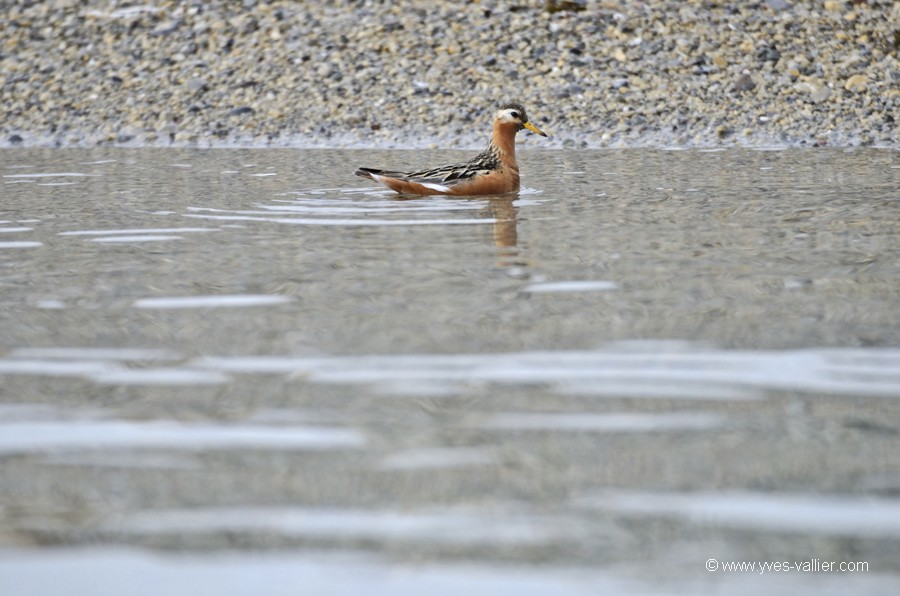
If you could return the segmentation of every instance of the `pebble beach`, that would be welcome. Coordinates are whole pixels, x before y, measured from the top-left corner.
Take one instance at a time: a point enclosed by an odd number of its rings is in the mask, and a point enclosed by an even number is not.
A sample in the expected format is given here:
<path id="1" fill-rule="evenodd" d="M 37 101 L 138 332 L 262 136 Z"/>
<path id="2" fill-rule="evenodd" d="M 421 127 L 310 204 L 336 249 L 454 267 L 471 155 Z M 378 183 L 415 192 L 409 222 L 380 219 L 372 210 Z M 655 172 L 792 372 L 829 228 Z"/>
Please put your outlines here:
<path id="1" fill-rule="evenodd" d="M 525 104 L 533 122 L 552 135 L 549 140 L 522 133 L 519 140 L 530 147 L 783 146 L 897 146 L 900 111 L 900 3 L 892 0 L 721 2 L 715 0 L 446 2 L 431 1 L 259 2 L 249 0 L 113 2 L 50 0 L 9 5 L 2 21 L 0 147 L 109 146 L 468 148 L 484 146 L 496 105 L 512 100 Z"/>

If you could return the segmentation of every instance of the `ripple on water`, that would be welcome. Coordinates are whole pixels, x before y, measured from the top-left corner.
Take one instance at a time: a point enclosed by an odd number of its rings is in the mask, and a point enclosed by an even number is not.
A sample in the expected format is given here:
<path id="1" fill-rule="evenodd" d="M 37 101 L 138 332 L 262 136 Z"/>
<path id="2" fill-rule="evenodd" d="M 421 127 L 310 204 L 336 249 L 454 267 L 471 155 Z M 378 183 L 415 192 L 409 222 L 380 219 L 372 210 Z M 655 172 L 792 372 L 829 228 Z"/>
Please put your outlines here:
<path id="1" fill-rule="evenodd" d="M 192 423 L 161 420 L 145 421 L 107 420 L 67 420 L 63 421 L 22 421 L 10 423 L 0 423 L 0 454 L 49 452 L 79 450 L 134 449 L 199 450 L 243 449 L 286 450 L 358 449 L 366 445 L 366 438 L 356 430 L 342 427 Z"/>
<path id="2" fill-rule="evenodd" d="M 615 386 L 628 387 L 622 396 L 671 397 L 698 392 L 696 399 L 742 400 L 760 398 L 766 391 L 794 391 L 842 395 L 900 398 L 900 351 L 878 348 L 765 351 L 737 351 L 702 349 L 687 351 L 655 351 L 652 342 L 644 349 L 635 344 L 593 351 L 548 351 L 483 354 L 411 354 L 302 358 L 279 356 L 204 357 L 192 362 L 195 366 L 236 373 L 301 374 L 311 382 L 342 384 L 426 383 L 431 384 L 449 383 L 458 390 L 460 384 L 487 382 L 506 385 L 544 384 L 563 394 L 615 395 Z"/>
<path id="3" fill-rule="evenodd" d="M 336 193 L 357 194 L 361 189 L 319 189 L 283 193 L 276 196 L 297 197 L 289 199 L 275 199 L 270 203 L 257 203 L 254 209 L 227 209 L 207 207 L 188 207 L 183 217 L 221 221 L 242 221 L 276 223 L 296 225 L 347 226 L 404 226 L 493 224 L 498 220 L 492 217 L 466 218 L 454 216 L 459 212 L 482 211 L 487 203 L 486 199 L 434 197 L 423 197 L 413 201 L 399 201 L 393 193 L 389 193 L 391 198 L 385 199 L 382 190 L 377 194 L 365 193 L 367 198 L 359 199 L 343 197 L 339 198 L 323 197 L 319 195 Z M 536 199 L 523 198 L 515 203 L 519 207 L 540 203 Z M 454 217 L 427 217 L 438 213 L 445 213 Z M 346 215 L 362 215 L 347 219 Z M 312 217 L 298 217 L 298 215 L 316 216 Z M 416 217 L 401 217 L 409 214 Z"/>
<path id="4" fill-rule="evenodd" d="M 170 228 L 142 228 L 120 229 L 92 230 L 79 230 L 60 232 L 59 236 L 117 236 L 140 235 L 171 234 L 201 233 L 210 232 L 216 232 L 218 228 L 177 227 L 176 227 Z"/>
<path id="5" fill-rule="evenodd" d="M 479 428 L 510 431 L 560 431 L 617 433 L 707 430 L 724 426 L 726 420 L 720 415 L 704 412 L 651 414 L 645 413 L 607 413 L 599 414 L 588 412 L 563 413 L 531 412 L 502 412 L 481 417 L 475 424 Z"/>
<path id="6" fill-rule="evenodd" d="M 94 238 L 91 239 L 92 242 L 103 243 L 131 243 L 154 242 L 163 242 L 183 239 L 183 236 L 169 235 L 136 235 L 132 236 L 110 236 Z"/>
<path id="7" fill-rule="evenodd" d="M 564 529 L 558 520 L 543 520 L 533 515 L 518 515 L 507 510 L 485 510 L 457 507 L 421 511 L 288 507 L 255 508 L 251 507 L 233 508 L 194 508 L 182 510 L 150 511 L 135 514 L 118 520 L 115 525 L 116 531 L 146 535 L 171 534 L 207 534 L 213 532 L 264 532 L 293 537 L 321 538 L 328 540 L 376 540 L 390 542 L 502 545 L 507 544 L 542 544 L 564 537 Z"/>
<path id="8" fill-rule="evenodd" d="M 43 246 L 43 243 L 39 241 L 0 241 L 0 249 L 30 248 Z"/>
<path id="9" fill-rule="evenodd" d="M 234 295 L 213 295 L 170 297 L 161 297 L 147 298 L 136 300 L 133 305 L 135 308 L 148 309 L 185 309 L 208 308 L 227 308 L 277 305 L 291 302 L 295 299 L 289 296 L 276 295 L 236 294 Z"/>
<path id="10" fill-rule="evenodd" d="M 104 174 L 92 173 L 66 172 L 47 172 L 43 173 L 39 172 L 30 172 L 26 174 L 10 174 L 4 175 L 1 177 L 10 179 L 25 178 L 44 178 L 67 177 L 96 177 L 101 176 Z"/>
<path id="11" fill-rule="evenodd" d="M 709 524 L 743 529 L 772 531 L 784 533 L 831 534 L 864 537 L 900 538 L 900 499 L 893 499 L 851 496 L 825 496 L 817 494 L 781 494 L 742 492 L 699 492 L 691 493 L 610 491 L 579 497 L 574 500 L 575 505 L 590 509 L 609 510 L 627 515 L 644 517 L 657 516 L 680 518 L 690 523 Z"/>
<path id="12" fill-rule="evenodd" d="M 556 293 L 610 291 L 618 289 L 619 285 L 612 281 L 606 281 L 600 280 L 592 281 L 589 280 L 585 281 L 568 281 L 546 282 L 533 283 L 526 286 L 522 289 L 523 292 L 532 293 Z"/>

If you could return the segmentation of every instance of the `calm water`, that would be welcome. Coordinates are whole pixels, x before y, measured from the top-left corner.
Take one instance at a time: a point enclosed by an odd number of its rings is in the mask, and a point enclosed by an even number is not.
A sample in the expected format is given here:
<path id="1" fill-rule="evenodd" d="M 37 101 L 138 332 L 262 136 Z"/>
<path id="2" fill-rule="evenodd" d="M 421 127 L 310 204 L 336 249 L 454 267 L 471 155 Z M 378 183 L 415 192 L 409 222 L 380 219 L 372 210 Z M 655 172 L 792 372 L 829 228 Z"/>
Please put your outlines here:
<path id="1" fill-rule="evenodd" d="M 448 594 L 884 594 L 900 581 L 900 153 L 891 150 L 535 151 L 520 155 L 524 189 L 515 199 L 403 199 L 351 174 L 355 165 L 418 167 L 467 158 L 457 151 L 105 150 L 0 150 L 0 594 Z M 725 571 L 730 562 L 757 563 L 756 571 Z M 794 566 L 760 573 L 759 564 Z"/>

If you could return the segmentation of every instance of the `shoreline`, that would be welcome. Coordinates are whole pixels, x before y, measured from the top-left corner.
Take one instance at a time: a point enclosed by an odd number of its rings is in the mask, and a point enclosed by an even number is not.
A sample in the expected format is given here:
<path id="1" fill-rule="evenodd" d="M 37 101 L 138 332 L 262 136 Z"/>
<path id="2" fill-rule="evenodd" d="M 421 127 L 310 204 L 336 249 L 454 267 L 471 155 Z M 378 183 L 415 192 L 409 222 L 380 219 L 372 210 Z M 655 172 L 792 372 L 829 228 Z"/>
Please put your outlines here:
<path id="1" fill-rule="evenodd" d="M 385 5 L 368 0 L 331 4 L 216 0 L 198 5 L 169 0 L 124 7 L 110 0 L 87 9 L 72 0 L 50 0 L 30 6 L 11 7 L 0 62 L 5 79 L 0 87 L 0 147 L 132 146 L 175 147 L 482 148 L 488 140 L 491 115 L 499 103 L 517 99 L 552 137 L 524 145 L 550 148 L 900 146 L 897 117 L 900 112 L 900 3 L 881 0 L 862 2 L 769 0 L 753 4 L 663 0 L 636 3 L 619 0 L 480 2 L 463 5 L 415 0 Z"/>

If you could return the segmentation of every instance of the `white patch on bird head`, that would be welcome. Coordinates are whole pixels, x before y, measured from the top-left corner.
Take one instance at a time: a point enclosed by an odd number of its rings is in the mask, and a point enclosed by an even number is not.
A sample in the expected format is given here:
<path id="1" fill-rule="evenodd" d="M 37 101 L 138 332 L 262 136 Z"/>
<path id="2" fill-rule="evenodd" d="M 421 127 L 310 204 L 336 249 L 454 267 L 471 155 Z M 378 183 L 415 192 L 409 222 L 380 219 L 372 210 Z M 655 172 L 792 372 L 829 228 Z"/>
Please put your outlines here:
<path id="1" fill-rule="evenodd" d="M 525 119 L 524 110 L 512 107 L 506 107 L 499 109 L 495 116 L 495 119 L 504 123 L 513 123 L 521 125 L 526 121 Z"/>

